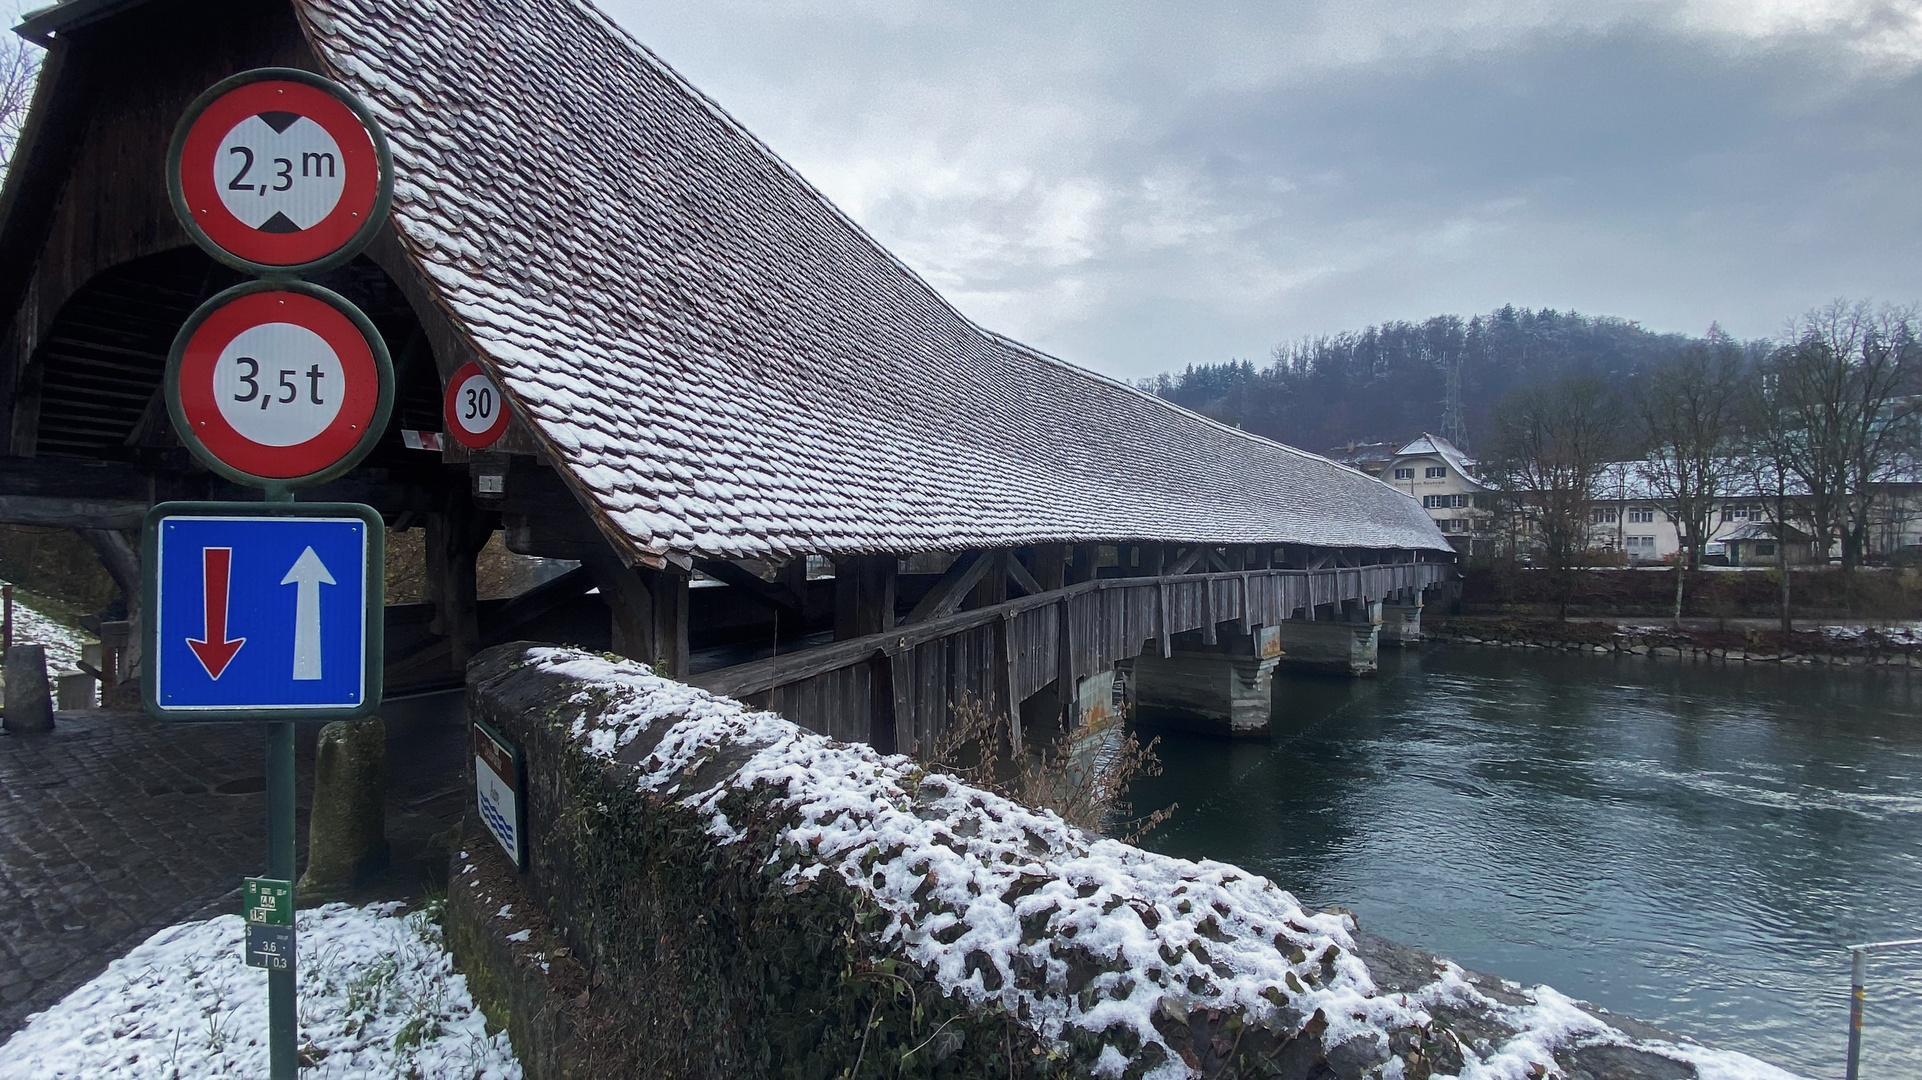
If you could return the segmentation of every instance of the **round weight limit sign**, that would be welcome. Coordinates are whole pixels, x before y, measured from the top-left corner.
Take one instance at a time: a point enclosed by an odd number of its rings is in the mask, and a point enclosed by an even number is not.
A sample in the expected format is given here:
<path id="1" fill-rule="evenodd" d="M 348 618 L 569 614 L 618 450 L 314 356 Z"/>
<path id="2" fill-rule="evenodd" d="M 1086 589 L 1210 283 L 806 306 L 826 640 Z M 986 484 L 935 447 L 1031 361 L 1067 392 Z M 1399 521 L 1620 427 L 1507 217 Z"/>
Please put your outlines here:
<path id="1" fill-rule="evenodd" d="M 483 449 L 494 444 L 505 434 L 509 423 L 507 406 L 497 385 L 475 362 L 468 362 L 459 369 L 449 381 L 444 399 L 444 419 L 447 430 L 458 442 L 472 449 Z"/>
<path id="2" fill-rule="evenodd" d="M 169 370 L 169 399 L 176 427 L 195 454 L 218 472 L 245 484 L 292 487 L 341 474 L 364 456 L 384 429 L 391 396 L 391 369 L 383 342 L 363 314 L 332 292 L 304 283 L 248 283 L 214 297 L 191 317 L 176 340 Z"/>
<path id="3" fill-rule="evenodd" d="M 310 73 L 289 69 L 257 69 L 223 81 L 202 95 L 183 116 L 170 154 L 168 181 L 177 214 L 197 243 L 223 261 L 253 273 L 304 273 L 340 263 L 364 247 L 384 219 L 391 197 L 392 169 L 383 138 L 364 107 L 344 87 Z"/>

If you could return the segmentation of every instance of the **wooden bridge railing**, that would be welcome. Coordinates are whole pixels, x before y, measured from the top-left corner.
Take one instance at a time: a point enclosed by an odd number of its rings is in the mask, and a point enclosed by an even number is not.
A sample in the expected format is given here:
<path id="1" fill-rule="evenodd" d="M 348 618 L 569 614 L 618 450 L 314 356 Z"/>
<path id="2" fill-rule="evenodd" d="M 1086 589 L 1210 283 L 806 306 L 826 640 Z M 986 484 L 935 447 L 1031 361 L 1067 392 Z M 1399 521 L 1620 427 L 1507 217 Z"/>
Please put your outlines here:
<path id="1" fill-rule="evenodd" d="M 754 700 L 809 728 L 841 739 L 867 741 L 888 752 L 928 744 L 947 727 L 953 706 L 968 695 L 1004 713 L 1057 679 L 1064 688 L 1141 652 L 1149 640 L 1160 640 L 1165 655 L 1175 634 L 1199 629 L 1212 642 L 1217 624 L 1238 619 L 1245 634 L 1254 626 L 1279 624 L 1299 610 L 1351 600 L 1377 601 L 1443 580 L 1448 565 L 1418 562 L 1312 570 L 1258 570 L 1098 579 L 855 638 L 695 675 L 688 681 L 720 695 Z"/>

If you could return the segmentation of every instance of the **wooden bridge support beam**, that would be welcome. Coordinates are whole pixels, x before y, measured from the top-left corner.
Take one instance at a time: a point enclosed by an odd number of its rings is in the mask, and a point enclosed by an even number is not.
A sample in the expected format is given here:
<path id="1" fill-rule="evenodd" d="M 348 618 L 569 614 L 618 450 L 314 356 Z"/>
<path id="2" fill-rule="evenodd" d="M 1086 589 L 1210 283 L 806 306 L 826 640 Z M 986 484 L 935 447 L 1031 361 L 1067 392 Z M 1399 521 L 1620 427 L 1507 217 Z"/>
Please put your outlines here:
<path id="1" fill-rule="evenodd" d="M 1166 559 L 1166 549 L 1164 545 L 1156 544 L 1140 545 L 1139 563 L 1136 572 L 1139 576 L 1150 577 L 1158 577 L 1162 575 Z"/>
<path id="2" fill-rule="evenodd" d="M 1006 567 L 1008 553 L 1003 550 L 991 550 L 982 553 L 981 558 L 988 561 L 988 567 L 971 588 L 961 604 L 962 611 L 999 605 L 1009 599 L 1008 581 L 1009 577 Z"/>
<path id="3" fill-rule="evenodd" d="M 1030 549 L 1027 561 L 1028 567 L 1042 591 L 1051 591 L 1063 588 L 1067 583 L 1067 567 L 1068 545 L 1052 544 L 1036 546 Z"/>
<path id="4" fill-rule="evenodd" d="M 845 640 L 884 632 L 894 627 L 896 620 L 896 588 L 898 561 L 894 555 L 866 555 L 836 559 L 834 633 L 835 640 Z"/>
<path id="5" fill-rule="evenodd" d="M 613 652 L 651 665 L 659 676 L 684 679 L 689 672 L 688 601 L 689 573 L 671 564 L 665 570 L 623 567 L 611 551 L 583 560 L 611 613 Z"/>
<path id="6" fill-rule="evenodd" d="M 1275 627 L 1255 627 L 1252 634 L 1241 634 L 1229 623 L 1222 625 L 1215 644 L 1207 644 L 1199 630 L 1175 635 L 1168 655 L 1152 648 L 1131 662 L 1137 722 L 1143 725 L 1228 737 L 1264 737 L 1269 729 L 1272 711 L 1272 677 L 1281 656 L 1280 636 Z"/>
<path id="7" fill-rule="evenodd" d="M 1078 584 L 1095 579 L 1098 565 L 1098 546 L 1091 544 L 1076 544 L 1071 547 L 1071 557 L 1066 569 L 1064 585 Z"/>
<path id="8" fill-rule="evenodd" d="M 109 674 L 121 681 L 133 680 L 145 663 L 141 654 L 143 635 L 140 631 L 143 615 L 140 607 L 142 595 L 139 539 L 137 535 L 111 529 L 77 529 L 77 534 L 92 547 L 121 594 L 125 604 L 125 619 L 130 628 L 128 645 L 120 659 L 120 670 Z M 103 684 L 102 692 L 111 688 Z"/>
<path id="9" fill-rule="evenodd" d="M 455 499 L 446 511 L 429 515 L 426 522 L 424 582 L 425 599 L 435 608 L 429 630 L 448 639 L 451 668 L 464 672 L 468 660 L 479 650 L 481 636 L 478 616 L 477 557 L 492 535 L 497 516 L 474 506 L 463 494 Z"/>
<path id="10" fill-rule="evenodd" d="M 1372 677 L 1376 671 L 1383 605 L 1378 601 L 1349 600 L 1333 607 L 1329 617 L 1319 616 L 1313 619 L 1289 619 L 1279 625 L 1283 664 L 1291 669 L 1351 675 L 1357 677 Z"/>

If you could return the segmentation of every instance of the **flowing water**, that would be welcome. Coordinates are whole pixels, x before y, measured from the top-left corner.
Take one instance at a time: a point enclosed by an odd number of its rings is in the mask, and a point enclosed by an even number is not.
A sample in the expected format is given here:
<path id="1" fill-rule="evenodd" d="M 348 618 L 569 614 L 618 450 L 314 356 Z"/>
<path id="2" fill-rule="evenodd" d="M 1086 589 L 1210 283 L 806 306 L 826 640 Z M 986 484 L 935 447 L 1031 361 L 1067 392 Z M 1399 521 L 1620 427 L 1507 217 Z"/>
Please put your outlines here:
<path id="1" fill-rule="evenodd" d="M 1922 674 L 1702 663 L 1438 646 L 1416 653 L 1384 653 L 1376 680 L 1277 676 L 1276 723 L 1266 743 L 1163 736 L 1164 775 L 1136 783 L 1137 812 L 1177 802 L 1181 809 L 1146 845 L 1169 854 L 1226 860 L 1265 874 L 1312 906 L 1348 906 L 1370 930 L 1433 950 L 1469 967 L 1557 990 L 1724 1048 L 1744 1051 L 1814 1078 L 1843 1074 L 1851 942 L 1922 936 Z M 1922 950 L 1871 959 L 1863 1077 L 1922 1078 Z"/>

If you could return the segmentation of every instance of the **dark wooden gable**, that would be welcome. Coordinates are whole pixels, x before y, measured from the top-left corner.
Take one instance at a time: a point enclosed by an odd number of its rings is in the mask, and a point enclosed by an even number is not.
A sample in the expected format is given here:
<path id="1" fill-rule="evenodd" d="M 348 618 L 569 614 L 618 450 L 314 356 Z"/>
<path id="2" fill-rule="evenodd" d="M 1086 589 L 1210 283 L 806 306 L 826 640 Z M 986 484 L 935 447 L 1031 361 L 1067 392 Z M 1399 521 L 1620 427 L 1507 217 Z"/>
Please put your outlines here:
<path id="1" fill-rule="evenodd" d="M 173 434 L 160 391 L 169 344 L 187 315 L 208 296 L 243 279 L 194 247 L 173 216 L 164 181 L 165 156 L 176 122 L 194 97 L 227 75 L 262 65 L 321 70 L 286 0 L 155 0 L 120 6 L 94 21 L 64 30 L 52 41 L 38 98 L 0 204 L 0 420 L 7 434 L 0 474 L 0 521 L 130 528 L 149 502 L 162 498 L 236 495 L 189 459 Z M 438 430 L 442 381 L 468 354 L 431 300 L 390 231 L 355 262 L 315 279 L 359 305 L 379 327 L 395 360 L 398 392 L 389 433 L 364 468 L 314 497 L 353 496 L 390 513 L 435 509 L 466 485 L 464 473 L 446 470 L 438 456 L 403 449 L 401 429 Z"/>

